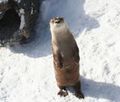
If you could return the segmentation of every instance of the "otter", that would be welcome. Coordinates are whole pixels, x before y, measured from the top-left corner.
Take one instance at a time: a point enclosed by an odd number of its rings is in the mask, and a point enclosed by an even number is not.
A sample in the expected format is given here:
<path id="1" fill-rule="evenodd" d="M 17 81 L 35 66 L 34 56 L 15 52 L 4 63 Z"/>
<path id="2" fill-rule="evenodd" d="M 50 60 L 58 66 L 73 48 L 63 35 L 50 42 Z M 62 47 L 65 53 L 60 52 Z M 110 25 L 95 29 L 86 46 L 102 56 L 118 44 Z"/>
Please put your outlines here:
<path id="1" fill-rule="evenodd" d="M 64 97 L 68 95 L 67 87 L 72 87 L 75 91 L 75 96 L 79 98 L 84 98 L 84 95 L 81 90 L 81 86 L 79 70 L 79 59 L 80 61 L 79 54 L 79 50 L 76 42 L 73 36 L 68 27 L 68 26 L 63 17 L 55 17 L 51 19 L 49 23 L 50 24 L 51 38 L 52 47 L 53 59 L 55 73 L 55 77 L 57 82 L 57 86 L 59 87 L 60 91 L 59 90 L 58 95 L 63 96 L 65 96 Z"/>

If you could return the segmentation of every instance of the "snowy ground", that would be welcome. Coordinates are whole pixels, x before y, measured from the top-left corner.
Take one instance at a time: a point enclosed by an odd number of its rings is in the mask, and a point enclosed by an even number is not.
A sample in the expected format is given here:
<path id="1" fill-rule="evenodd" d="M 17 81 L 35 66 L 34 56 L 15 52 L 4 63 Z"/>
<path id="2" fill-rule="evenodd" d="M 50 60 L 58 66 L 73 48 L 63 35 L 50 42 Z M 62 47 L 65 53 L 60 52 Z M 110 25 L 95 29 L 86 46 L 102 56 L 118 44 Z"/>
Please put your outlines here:
<path id="1" fill-rule="evenodd" d="M 120 0 L 47 0 L 43 2 L 42 9 L 42 21 L 40 17 L 36 29 L 36 39 L 29 44 L 22 46 L 16 46 L 12 48 L 0 48 L 0 102 L 120 102 L 120 42 Z M 85 95 L 85 99 L 81 100 L 77 99 L 71 92 L 66 98 L 60 98 L 57 94 L 58 90 L 55 79 L 52 61 L 52 57 L 50 43 L 50 35 L 48 21 L 53 16 L 64 16 L 74 34 L 80 50 L 81 61 L 80 63 L 81 67 L 80 70 L 82 86 L 82 89 Z"/>

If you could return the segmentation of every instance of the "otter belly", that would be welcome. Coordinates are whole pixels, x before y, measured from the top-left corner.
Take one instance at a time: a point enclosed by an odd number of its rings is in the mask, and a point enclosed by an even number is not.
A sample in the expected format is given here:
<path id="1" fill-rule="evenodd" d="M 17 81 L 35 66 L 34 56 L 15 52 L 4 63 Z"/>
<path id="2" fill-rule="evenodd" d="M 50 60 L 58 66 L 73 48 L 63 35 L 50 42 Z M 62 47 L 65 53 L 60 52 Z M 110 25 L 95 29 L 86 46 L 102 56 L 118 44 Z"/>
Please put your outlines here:
<path id="1" fill-rule="evenodd" d="M 66 65 L 62 68 L 56 68 L 55 66 L 55 73 L 57 84 L 60 86 L 71 86 L 75 84 L 75 83 L 79 81 L 79 76 L 80 78 L 79 73 L 79 64 L 77 63 L 71 62 L 73 63 L 70 63 Z"/>

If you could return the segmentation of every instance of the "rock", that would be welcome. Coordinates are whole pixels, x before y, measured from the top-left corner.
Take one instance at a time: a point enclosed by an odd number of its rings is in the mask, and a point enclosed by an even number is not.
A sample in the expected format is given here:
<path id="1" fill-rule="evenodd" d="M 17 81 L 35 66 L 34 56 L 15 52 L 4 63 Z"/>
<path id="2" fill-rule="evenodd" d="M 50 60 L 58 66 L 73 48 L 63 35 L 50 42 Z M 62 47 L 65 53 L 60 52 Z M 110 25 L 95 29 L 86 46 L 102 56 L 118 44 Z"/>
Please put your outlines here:
<path id="1" fill-rule="evenodd" d="M 39 11 L 39 7 L 42 1 L 43 0 L 0 0 L 0 42 L 1 46 L 4 46 L 8 44 L 12 44 L 16 42 L 24 43 L 31 37 L 32 31 L 34 28 L 35 23 L 37 19 Z"/>

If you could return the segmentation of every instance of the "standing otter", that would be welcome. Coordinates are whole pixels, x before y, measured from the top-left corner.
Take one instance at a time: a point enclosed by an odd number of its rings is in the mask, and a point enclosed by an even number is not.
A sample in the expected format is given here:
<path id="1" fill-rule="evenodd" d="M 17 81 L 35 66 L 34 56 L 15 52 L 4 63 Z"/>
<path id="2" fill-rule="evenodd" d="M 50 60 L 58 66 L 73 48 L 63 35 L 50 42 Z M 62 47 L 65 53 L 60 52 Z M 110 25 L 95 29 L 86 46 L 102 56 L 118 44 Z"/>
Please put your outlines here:
<path id="1" fill-rule="evenodd" d="M 84 96 L 81 90 L 80 78 L 79 71 L 79 50 L 75 40 L 66 23 L 62 17 L 55 17 L 50 20 L 50 28 L 52 39 L 52 43 L 53 59 L 55 72 L 55 76 L 56 78 L 57 84 L 60 90 L 58 93 L 58 95 L 63 96 L 67 96 L 68 94 L 66 87 L 68 87 L 70 86 L 74 88 L 75 92 L 75 96 L 77 96 L 79 98 L 84 98 Z"/>

